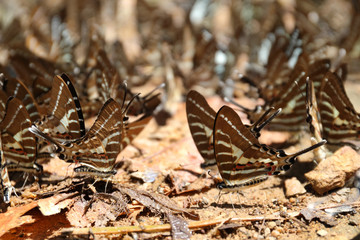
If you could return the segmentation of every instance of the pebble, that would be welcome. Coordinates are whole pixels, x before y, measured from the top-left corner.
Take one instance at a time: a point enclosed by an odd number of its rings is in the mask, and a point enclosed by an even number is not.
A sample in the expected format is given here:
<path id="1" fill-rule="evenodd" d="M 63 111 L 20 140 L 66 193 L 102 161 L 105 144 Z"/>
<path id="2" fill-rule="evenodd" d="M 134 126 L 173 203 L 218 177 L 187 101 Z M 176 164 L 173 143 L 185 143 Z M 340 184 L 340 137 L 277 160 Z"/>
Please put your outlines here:
<path id="1" fill-rule="evenodd" d="M 272 221 L 268 222 L 267 226 L 271 229 L 273 229 L 277 226 L 276 222 Z"/>
<path id="2" fill-rule="evenodd" d="M 333 155 L 320 162 L 318 166 L 313 170 L 305 174 L 305 176 L 312 186 L 315 191 L 320 194 L 323 194 L 327 192 L 336 188 L 343 187 L 345 184 L 345 182 L 355 175 L 356 170 L 360 168 L 360 155 L 354 150 L 351 147 L 345 146 L 336 151 Z"/>
<path id="3" fill-rule="evenodd" d="M 326 230 L 322 229 L 320 230 L 318 230 L 317 233 L 319 236 L 323 237 L 327 235 L 328 233 Z"/>
<path id="4" fill-rule="evenodd" d="M 285 187 L 285 193 L 286 197 L 289 197 L 299 195 L 306 193 L 306 190 L 301 183 L 296 177 L 292 177 L 291 179 L 286 179 L 284 183 Z"/>
<path id="5" fill-rule="evenodd" d="M 358 224 L 355 218 L 350 218 L 348 224 L 353 226 L 357 226 Z"/>
<path id="6" fill-rule="evenodd" d="M 274 237 L 278 237 L 280 234 L 280 232 L 276 230 L 273 230 L 271 233 L 272 236 Z"/>
<path id="7" fill-rule="evenodd" d="M 265 228 L 264 233 L 265 236 L 269 235 L 271 232 L 270 228 Z"/>

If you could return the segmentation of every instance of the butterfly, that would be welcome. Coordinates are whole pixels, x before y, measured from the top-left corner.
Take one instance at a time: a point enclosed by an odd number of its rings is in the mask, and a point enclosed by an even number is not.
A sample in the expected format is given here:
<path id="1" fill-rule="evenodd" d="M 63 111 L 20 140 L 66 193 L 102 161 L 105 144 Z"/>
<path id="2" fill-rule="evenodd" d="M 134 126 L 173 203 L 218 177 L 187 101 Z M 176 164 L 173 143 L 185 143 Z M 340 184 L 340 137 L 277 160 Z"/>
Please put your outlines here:
<path id="1" fill-rule="evenodd" d="M 357 113 L 353 105 L 347 95 L 341 78 L 335 73 L 328 71 L 322 79 L 318 94 L 315 93 L 316 99 L 313 97 L 308 101 L 313 105 L 317 106 L 317 111 L 308 112 L 308 116 L 310 125 L 310 129 L 318 135 L 327 140 L 329 145 L 350 145 L 355 149 L 359 149 L 353 144 L 344 140 L 359 140 L 360 124 L 360 114 Z M 308 95 L 312 96 L 314 95 L 310 87 Z"/>
<path id="2" fill-rule="evenodd" d="M 10 97 L 6 105 L 6 110 L 4 118 L 0 123 L 0 127 L 2 142 L 2 150 L 5 156 L 7 169 L 11 171 L 42 172 L 42 166 L 36 163 L 37 155 L 37 144 L 35 136 L 28 129 L 32 124 L 30 116 L 22 102 L 16 98 Z"/>
<path id="3" fill-rule="evenodd" d="M 130 105 L 122 106 L 116 101 L 110 98 L 104 105 L 100 111 L 93 125 L 85 135 L 75 140 L 68 140 L 60 142 L 41 131 L 34 125 L 29 130 L 37 135 L 54 144 L 57 148 L 56 153 L 60 159 L 70 162 L 78 163 L 81 165 L 73 170 L 79 174 L 92 175 L 102 177 L 109 177 L 117 172 L 114 168 L 117 155 L 134 139 L 150 120 L 151 116 L 145 115 L 135 121 L 130 123 L 126 113 Z"/>
<path id="4" fill-rule="evenodd" d="M 63 141 L 80 138 L 85 135 L 85 129 L 84 120 L 80 103 L 76 90 L 70 78 L 65 73 L 60 75 L 56 75 L 53 79 L 50 100 L 47 113 L 40 121 L 35 122 L 35 124 L 39 130 L 49 135 L 57 141 Z"/>
<path id="5" fill-rule="evenodd" d="M 266 180 L 269 175 L 277 175 L 282 171 L 288 170 L 295 161 L 297 156 L 308 152 L 326 143 L 326 139 L 320 142 L 296 153 L 287 155 L 283 150 L 279 150 L 263 144 L 260 144 L 258 140 L 242 122 L 237 113 L 231 108 L 227 106 L 223 106 L 217 113 L 215 118 L 213 139 L 215 156 L 219 172 L 224 181 L 217 184 L 218 189 L 225 189 L 231 191 L 235 191 L 239 188 L 249 187 L 260 183 Z"/>
<path id="6" fill-rule="evenodd" d="M 216 113 L 209 105 L 203 96 L 195 90 L 191 90 L 187 96 L 186 104 L 186 108 L 188 123 L 191 133 L 198 150 L 206 162 L 200 166 L 204 168 L 216 164 L 213 146 L 213 130 Z M 281 109 L 277 111 L 267 118 L 266 117 L 272 109 L 270 109 L 261 116 L 258 119 L 255 123 L 248 127 L 250 132 L 257 138 L 260 136 L 260 130 L 267 124 L 277 115 L 280 113 Z"/>

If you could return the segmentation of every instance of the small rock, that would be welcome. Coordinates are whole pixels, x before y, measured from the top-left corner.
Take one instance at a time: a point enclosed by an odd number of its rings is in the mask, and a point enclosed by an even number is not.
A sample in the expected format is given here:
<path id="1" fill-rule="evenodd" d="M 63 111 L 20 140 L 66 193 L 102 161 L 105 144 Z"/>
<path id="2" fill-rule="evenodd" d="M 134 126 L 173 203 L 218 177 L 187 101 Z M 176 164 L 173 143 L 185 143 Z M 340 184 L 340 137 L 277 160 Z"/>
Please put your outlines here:
<path id="1" fill-rule="evenodd" d="M 320 162 L 318 166 L 313 170 L 305 174 L 305 176 L 312 186 L 317 193 L 322 194 L 336 188 L 343 187 L 346 181 L 350 179 L 355 174 L 356 170 L 360 168 L 360 155 L 356 151 L 349 147 L 345 146 L 336 151 L 333 155 Z"/>
<path id="2" fill-rule="evenodd" d="M 296 201 L 297 200 L 293 197 L 292 196 L 289 200 L 290 203 L 295 203 Z"/>
<path id="3" fill-rule="evenodd" d="M 273 229 L 278 225 L 273 221 L 269 221 L 271 222 L 268 222 L 267 226 L 271 229 Z"/>
<path id="4" fill-rule="evenodd" d="M 274 229 L 280 233 L 283 233 L 284 231 L 285 230 L 281 227 L 278 226 Z"/>
<path id="5" fill-rule="evenodd" d="M 323 237 L 327 235 L 328 233 L 326 230 L 322 229 L 323 230 L 318 230 L 317 233 L 319 236 Z"/>
<path id="6" fill-rule="evenodd" d="M 265 228 L 264 233 L 265 236 L 269 235 L 271 232 L 270 228 Z"/>
<path id="7" fill-rule="evenodd" d="M 301 181 L 298 181 L 296 177 L 294 177 L 290 179 L 286 179 L 284 185 L 285 183 L 285 193 L 286 197 L 289 197 L 298 195 L 306 193 L 306 191 L 305 189 L 300 182 Z"/>
<path id="8" fill-rule="evenodd" d="M 271 233 L 272 236 L 274 237 L 278 237 L 280 234 L 280 232 L 276 230 L 273 230 Z"/>
<path id="9" fill-rule="evenodd" d="M 354 226 L 358 226 L 357 220 L 354 218 L 350 218 L 348 224 Z"/>

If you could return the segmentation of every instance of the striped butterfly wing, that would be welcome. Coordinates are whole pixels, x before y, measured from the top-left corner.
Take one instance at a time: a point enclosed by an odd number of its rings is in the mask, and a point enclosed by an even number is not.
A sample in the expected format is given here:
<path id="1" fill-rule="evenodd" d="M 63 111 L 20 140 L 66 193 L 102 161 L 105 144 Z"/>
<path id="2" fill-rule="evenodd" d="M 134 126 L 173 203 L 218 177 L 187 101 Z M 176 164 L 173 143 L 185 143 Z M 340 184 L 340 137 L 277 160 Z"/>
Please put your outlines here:
<path id="1" fill-rule="evenodd" d="M 113 99 L 109 99 L 102 108 L 96 120 L 90 130 L 86 134 L 85 136 L 78 141 L 74 142 L 74 146 L 70 149 L 70 155 L 76 156 L 76 160 L 82 165 L 87 167 L 100 173 L 112 173 L 117 156 L 120 152 L 121 144 L 121 129 L 123 124 L 122 120 L 123 118 L 121 106 Z"/>
<path id="2" fill-rule="evenodd" d="M 220 174 L 226 186 L 240 186 L 249 182 L 249 179 L 256 181 L 256 177 L 266 172 L 262 171 L 264 164 L 258 161 L 261 159 L 256 159 L 253 153 L 258 151 L 259 142 L 242 123 L 236 112 L 224 105 L 217 113 L 214 128 L 214 150 L 219 171 Z M 249 173 L 245 173 L 246 170 Z"/>
<path id="3" fill-rule="evenodd" d="M 0 121 L 2 120 L 5 114 L 6 107 L 6 103 L 8 98 L 6 93 L 2 90 L 0 90 Z"/>
<path id="4" fill-rule="evenodd" d="M 238 115 L 234 110 L 227 106 L 223 106 L 219 111 L 216 116 L 214 128 L 214 149 L 217 163 L 220 174 L 224 181 L 218 186 L 221 188 L 226 188 L 230 189 L 251 186 L 266 180 L 267 176 L 279 174 L 283 170 L 288 170 L 295 161 L 296 157 L 323 145 L 326 141 L 321 142 L 294 154 L 288 155 L 282 150 L 278 150 L 265 145 L 261 145 L 245 125 L 243 125 Z"/>
<path id="5" fill-rule="evenodd" d="M 186 107 L 187 117 L 189 126 L 193 139 L 198 150 L 201 155 L 205 161 L 201 166 L 205 167 L 217 164 L 216 163 L 213 146 L 213 129 L 216 113 L 208 104 L 204 97 L 196 91 L 192 90 L 187 94 Z"/>
<path id="6" fill-rule="evenodd" d="M 4 152 L 2 146 L 2 137 L 0 132 L 0 156 L 1 160 L 0 167 L 0 186 L 3 197 L 3 201 L 6 203 L 9 203 L 10 201 L 11 191 L 13 187 L 12 186 L 10 181 L 8 172 L 6 164 L 6 160 L 4 154 Z"/>
<path id="7" fill-rule="evenodd" d="M 314 137 L 314 141 L 312 138 L 312 142 L 318 142 L 322 141 L 322 125 L 320 121 L 319 110 L 317 103 L 315 92 L 315 89 L 313 83 L 311 79 L 307 79 L 307 83 L 306 87 L 307 89 L 306 93 L 307 101 L 307 122 L 309 123 L 310 131 Z M 317 149 L 314 150 L 314 156 L 317 163 L 319 163 L 326 158 L 326 156 L 327 150 L 325 146 L 322 146 Z"/>
<path id="8" fill-rule="evenodd" d="M 331 144 L 343 144 L 345 139 L 353 140 L 355 139 L 359 139 L 360 123 L 360 117 L 347 95 L 341 79 L 335 74 L 329 71 L 323 78 L 318 99 L 318 104 L 323 132 L 322 133 L 324 138 Z"/>
<path id="9" fill-rule="evenodd" d="M 130 144 L 135 137 L 139 135 L 141 131 L 142 131 L 152 118 L 152 116 L 144 115 L 144 116 L 137 120 L 133 122 L 128 123 L 128 121 L 124 121 L 122 125 L 121 136 L 121 142 L 120 140 L 121 147 L 121 151 L 128 145 Z"/>
<path id="10" fill-rule="evenodd" d="M 53 83 L 51 93 L 51 97 L 48 109 L 48 116 L 44 119 L 36 124 L 39 129 L 43 132 L 50 135 L 57 141 L 62 141 L 78 139 L 85 135 L 85 126 L 79 99 L 75 89 L 70 79 L 66 74 L 54 76 Z"/>
<path id="11" fill-rule="evenodd" d="M 14 97 L 21 100 L 23 103 L 26 109 L 29 114 L 31 121 L 34 122 L 39 119 L 40 119 L 39 108 L 35 100 L 30 91 L 23 82 L 15 78 L 9 78 L 4 84 L 4 91 L 6 92 L 9 97 Z"/>
<path id="12" fill-rule="evenodd" d="M 42 77 L 36 77 L 33 82 L 32 88 L 32 92 L 35 99 L 39 106 L 40 110 L 39 111 L 43 114 L 41 115 L 46 115 L 51 98 L 51 92 L 52 82 Z"/>
<path id="13" fill-rule="evenodd" d="M 31 127 L 31 120 L 29 115 L 25 107 L 19 99 L 15 98 L 10 98 L 7 104 L 5 117 L 4 118 L 0 125 L 2 136 L 3 148 L 5 157 L 8 163 L 8 169 L 14 170 L 18 170 L 31 171 L 35 169 L 36 171 L 40 171 L 39 167 L 35 164 L 37 151 L 36 146 L 36 140 L 34 135 L 30 132 L 28 128 Z"/>

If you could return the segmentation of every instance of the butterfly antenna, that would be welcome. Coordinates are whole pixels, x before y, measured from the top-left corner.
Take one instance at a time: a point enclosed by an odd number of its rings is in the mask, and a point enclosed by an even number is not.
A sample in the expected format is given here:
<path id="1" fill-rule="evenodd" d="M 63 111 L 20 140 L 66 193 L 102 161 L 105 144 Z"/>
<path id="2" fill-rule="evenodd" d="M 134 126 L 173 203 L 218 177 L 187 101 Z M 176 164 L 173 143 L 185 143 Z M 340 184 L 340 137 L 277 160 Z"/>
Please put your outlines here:
<path id="1" fill-rule="evenodd" d="M 272 121 L 277 115 L 281 113 L 282 109 L 283 108 L 280 108 L 276 111 L 266 120 L 258 127 L 259 131 Z"/>
<path id="2" fill-rule="evenodd" d="M 134 98 L 133 96 L 132 98 L 127 105 L 124 111 L 123 112 L 124 115 L 126 115 L 133 101 L 137 98 L 139 98 L 137 97 L 141 94 L 140 93 L 136 93 L 138 94 L 135 94 Z"/>
<path id="3" fill-rule="evenodd" d="M 44 133 L 40 130 L 38 129 L 36 125 L 33 124 L 32 126 L 28 128 L 29 131 L 37 136 L 42 138 L 47 141 L 53 144 L 57 147 L 57 151 L 58 150 L 63 148 L 58 144 L 60 143 L 57 142 L 51 137 Z"/>
<path id="4" fill-rule="evenodd" d="M 319 142 L 307 148 L 297 152 L 293 154 L 291 154 L 291 158 L 295 158 L 300 155 L 304 154 L 317 148 L 327 143 L 328 142 L 324 139 Z"/>
<path id="5" fill-rule="evenodd" d="M 282 108 L 280 108 L 276 111 L 268 118 L 264 121 L 263 120 L 274 108 L 272 107 L 266 111 L 253 125 L 255 126 L 254 130 L 257 132 L 259 132 L 275 118 L 282 110 Z M 260 123 L 261 123 L 257 128 L 256 126 Z"/>
<path id="6" fill-rule="evenodd" d="M 252 110 L 243 106 L 236 102 L 232 99 L 227 97 L 224 97 L 224 101 L 228 102 L 238 107 L 244 111 L 247 112 L 251 112 L 255 110 Z"/>
<path id="7" fill-rule="evenodd" d="M 156 91 L 160 89 L 165 87 L 165 83 L 161 83 L 160 85 L 156 87 L 144 96 L 143 99 L 146 99 L 150 96 Z"/>
<path id="8" fill-rule="evenodd" d="M 124 90 L 124 96 L 123 96 L 121 108 L 123 108 L 126 100 L 127 94 L 127 83 L 125 82 L 123 82 L 121 86 Z"/>

